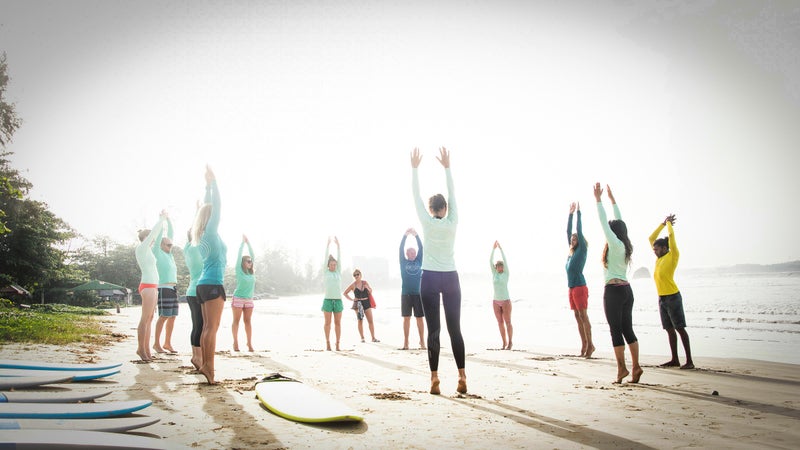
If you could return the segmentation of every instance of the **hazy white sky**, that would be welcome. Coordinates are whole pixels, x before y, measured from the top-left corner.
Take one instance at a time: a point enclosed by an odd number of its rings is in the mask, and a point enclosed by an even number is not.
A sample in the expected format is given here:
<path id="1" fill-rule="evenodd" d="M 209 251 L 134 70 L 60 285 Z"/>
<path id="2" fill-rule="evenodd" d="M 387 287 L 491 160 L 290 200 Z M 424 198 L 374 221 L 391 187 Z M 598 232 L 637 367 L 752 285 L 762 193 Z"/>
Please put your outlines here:
<path id="1" fill-rule="evenodd" d="M 439 145 L 449 148 L 461 219 L 455 256 L 461 272 L 485 271 L 494 239 L 504 245 L 510 266 L 518 272 L 561 272 L 567 251 L 565 228 L 569 202 L 581 201 L 590 252 L 587 270 L 597 269 L 603 240 L 592 196 L 593 182 L 609 183 L 614 190 L 635 245 L 633 266 L 652 266 L 654 259 L 646 237 L 668 213 L 678 214 L 676 231 L 684 268 L 800 260 L 800 243 L 792 231 L 800 216 L 795 204 L 800 187 L 800 10 L 795 2 L 669 2 L 559 1 L 389 2 L 359 1 L 187 2 L 52 1 L 6 0 L 0 3 L 0 51 L 6 52 L 11 80 L 8 93 L 24 123 L 10 146 L 15 164 L 35 186 L 31 197 L 47 202 L 53 211 L 85 236 L 106 235 L 133 244 L 136 230 L 154 224 L 162 207 L 171 212 L 181 245 L 204 187 L 203 172 L 206 162 L 216 171 L 223 202 L 221 234 L 234 254 L 244 232 L 258 249 L 279 245 L 291 250 L 302 263 L 309 257 L 321 263 L 327 235 L 339 235 L 344 257 L 381 255 L 393 261 L 404 229 L 418 225 L 411 199 L 409 153 L 417 145 L 425 155 L 420 171 L 423 197 L 444 191 L 444 173 L 434 156 Z"/>

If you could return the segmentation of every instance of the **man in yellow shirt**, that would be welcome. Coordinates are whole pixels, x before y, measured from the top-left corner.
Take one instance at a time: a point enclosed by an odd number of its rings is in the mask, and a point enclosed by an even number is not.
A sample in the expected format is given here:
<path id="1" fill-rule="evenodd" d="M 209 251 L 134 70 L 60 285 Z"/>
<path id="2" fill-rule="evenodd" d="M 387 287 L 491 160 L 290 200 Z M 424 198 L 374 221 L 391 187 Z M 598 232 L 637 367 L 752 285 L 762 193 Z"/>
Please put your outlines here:
<path id="1" fill-rule="evenodd" d="M 673 228 L 676 219 L 675 214 L 670 214 L 649 237 L 650 243 L 657 258 L 654 271 L 654 278 L 659 298 L 659 308 L 662 325 L 668 334 L 670 348 L 672 357 L 670 361 L 663 363 L 660 367 L 679 367 L 683 369 L 693 369 L 694 365 L 692 360 L 688 333 L 685 331 L 686 324 L 681 295 L 674 279 L 674 275 L 680 255 L 675 240 Z M 686 356 L 686 363 L 681 366 L 678 358 L 677 347 L 677 335 L 680 335 Z M 659 234 L 666 226 L 668 230 L 668 237 L 658 239 Z"/>

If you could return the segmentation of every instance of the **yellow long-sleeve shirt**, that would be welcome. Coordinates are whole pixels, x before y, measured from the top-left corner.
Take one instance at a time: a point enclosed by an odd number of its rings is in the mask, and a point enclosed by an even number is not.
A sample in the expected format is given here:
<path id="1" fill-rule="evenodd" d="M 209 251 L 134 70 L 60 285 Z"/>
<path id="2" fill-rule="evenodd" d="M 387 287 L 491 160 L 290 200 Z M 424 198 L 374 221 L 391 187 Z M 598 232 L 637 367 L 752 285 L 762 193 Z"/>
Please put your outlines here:
<path id="1" fill-rule="evenodd" d="M 667 221 L 669 248 L 669 252 L 657 259 L 655 265 L 654 274 L 653 274 L 657 290 L 659 296 L 671 295 L 680 292 L 674 280 L 674 275 L 678 262 L 680 254 L 675 240 L 673 228 L 671 223 Z M 650 242 L 651 248 L 665 226 L 662 222 L 657 228 L 649 237 Z"/>

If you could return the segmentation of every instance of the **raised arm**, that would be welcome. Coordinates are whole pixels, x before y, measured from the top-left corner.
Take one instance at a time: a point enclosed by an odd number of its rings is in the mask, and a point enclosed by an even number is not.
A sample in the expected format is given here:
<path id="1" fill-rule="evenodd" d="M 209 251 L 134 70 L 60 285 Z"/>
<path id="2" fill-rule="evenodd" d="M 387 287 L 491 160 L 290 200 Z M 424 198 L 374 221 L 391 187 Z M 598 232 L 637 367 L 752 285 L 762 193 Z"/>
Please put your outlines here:
<path id="1" fill-rule="evenodd" d="M 440 156 L 437 158 L 445 169 L 447 189 L 448 189 L 448 206 L 447 219 L 454 223 L 458 223 L 458 211 L 455 194 L 454 184 L 450 167 L 450 155 L 446 148 L 442 147 L 440 149 Z"/>
<path id="2" fill-rule="evenodd" d="M 674 253 L 675 258 L 679 257 L 679 253 L 677 245 L 674 234 L 673 226 L 676 219 L 675 214 L 670 214 L 665 221 L 666 226 L 668 229 L 668 238 L 670 249 L 670 253 Z"/>
<path id="3" fill-rule="evenodd" d="M 215 177 L 210 167 L 207 165 L 205 178 L 207 183 L 206 188 L 206 200 L 210 198 L 210 202 L 212 205 L 212 211 L 207 225 L 206 226 L 206 231 L 210 231 L 214 233 L 218 233 L 218 229 L 221 215 L 220 216 L 221 202 L 220 197 Z"/>
<path id="4" fill-rule="evenodd" d="M 166 213 L 163 210 L 158 222 L 156 224 L 150 231 L 146 238 L 141 242 L 141 246 L 149 247 L 155 241 L 157 236 L 160 236 L 163 231 L 163 227 Z"/>
<path id="5" fill-rule="evenodd" d="M 574 214 L 576 208 L 576 204 L 574 202 L 570 205 L 569 216 L 568 214 L 567 233 L 567 240 L 569 246 L 570 244 L 571 247 L 572 230 L 573 213 Z"/>
<path id="6" fill-rule="evenodd" d="M 607 217 L 605 209 L 602 203 L 601 197 L 604 190 L 600 187 L 600 183 L 596 183 L 594 189 L 594 194 L 596 201 L 598 216 L 600 223 L 607 241 L 610 242 L 616 239 L 616 236 L 610 228 Z"/>
<path id="7" fill-rule="evenodd" d="M 423 255 L 423 244 L 416 231 L 414 231 L 413 234 L 417 243 L 417 260 L 422 261 Z"/>
<path id="8" fill-rule="evenodd" d="M 422 158 L 418 148 L 414 148 L 411 154 L 412 180 L 412 192 L 415 209 L 419 220 L 423 221 L 428 219 L 428 213 L 421 197 L 418 176 L 418 167 Z"/>
<path id="9" fill-rule="evenodd" d="M 166 219 L 167 231 L 167 237 L 171 240 L 175 239 L 174 238 L 174 232 L 172 223 L 169 217 L 167 215 Z"/>
<path id="10" fill-rule="evenodd" d="M 582 230 L 582 215 L 580 209 L 579 203 L 577 204 L 576 217 L 577 221 L 576 228 L 576 232 L 578 237 L 578 241 L 580 246 L 584 246 L 586 245 L 584 236 Z"/>
<path id="11" fill-rule="evenodd" d="M 406 260 L 405 255 L 405 245 L 407 237 L 409 233 L 410 232 L 406 231 L 401 240 L 401 241 L 399 249 L 399 261 L 402 265 Z"/>

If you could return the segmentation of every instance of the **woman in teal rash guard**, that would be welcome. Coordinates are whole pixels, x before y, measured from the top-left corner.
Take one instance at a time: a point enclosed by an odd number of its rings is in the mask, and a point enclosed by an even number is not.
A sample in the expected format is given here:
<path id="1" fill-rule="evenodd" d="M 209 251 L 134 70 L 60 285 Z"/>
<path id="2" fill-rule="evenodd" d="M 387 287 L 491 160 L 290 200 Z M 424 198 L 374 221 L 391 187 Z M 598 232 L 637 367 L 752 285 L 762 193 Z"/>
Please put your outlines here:
<path id="1" fill-rule="evenodd" d="M 324 271 L 324 284 L 325 294 L 321 310 L 324 312 L 324 331 L 326 342 L 326 350 L 331 351 L 330 337 L 331 323 L 333 319 L 335 330 L 336 340 L 335 347 L 336 351 L 340 351 L 341 323 L 341 318 L 343 310 L 343 303 L 341 297 L 341 268 L 338 262 L 340 258 L 340 247 L 338 239 L 334 236 L 333 241 L 336 245 L 336 255 L 335 257 L 329 253 L 329 248 L 332 241 L 330 236 L 327 243 L 325 252 L 326 260 L 326 265 Z"/>
<path id="2" fill-rule="evenodd" d="M 438 160 L 445 169 L 448 197 L 447 201 L 442 194 L 437 194 L 429 199 L 427 211 L 420 195 L 418 169 L 422 156 L 416 147 L 411 154 L 413 200 L 417 214 L 422 226 L 425 251 L 422 263 L 422 273 L 420 290 L 424 313 L 428 329 L 428 357 L 431 374 L 431 394 L 437 395 L 441 393 L 439 385 L 438 368 L 440 348 L 440 295 L 452 349 L 458 372 L 457 393 L 467 393 L 465 369 L 465 348 L 460 326 L 461 300 L 461 289 L 454 258 L 454 247 L 458 216 L 454 193 L 454 186 L 451 174 L 449 152 L 442 146 Z"/>
<path id="3" fill-rule="evenodd" d="M 581 213 L 579 204 L 571 203 L 567 227 L 567 236 L 570 249 L 566 264 L 566 269 L 568 281 L 568 294 L 570 307 L 573 311 L 577 324 L 582 344 L 580 356 L 590 359 L 595 349 L 592 340 L 591 325 L 587 314 L 589 294 L 583 271 L 587 257 L 587 249 L 588 245 L 582 231 Z M 577 216 L 576 233 L 572 233 L 573 214 Z"/>
<path id="4" fill-rule="evenodd" d="M 141 272 L 141 280 L 138 290 L 141 296 L 142 303 L 140 320 L 137 329 L 138 348 L 136 353 L 144 362 L 153 359 L 150 350 L 150 335 L 153 317 L 157 303 L 159 277 L 156 265 L 156 258 L 152 251 L 152 247 L 156 237 L 163 227 L 166 213 L 162 211 L 160 219 L 153 229 L 139 231 L 138 236 L 140 243 L 135 250 L 135 257 Z"/>
<path id="5" fill-rule="evenodd" d="M 187 233 L 187 241 L 183 249 L 184 253 L 185 262 L 189 272 L 189 283 L 186 292 L 187 303 L 189 307 L 192 321 L 192 329 L 190 335 L 190 341 L 192 349 L 192 355 L 191 362 L 197 370 L 202 366 L 201 336 L 203 325 L 202 311 L 200 303 L 196 293 L 196 286 L 203 267 L 203 259 L 201 254 L 199 248 L 191 244 L 191 228 Z"/>
<path id="6" fill-rule="evenodd" d="M 255 283 L 255 279 L 253 267 L 254 263 L 253 259 L 254 253 L 247 237 L 244 234 L 239 249 L 237 259 L 239 263 L 236 268 L 236 287 L 234 291 L 231 306 L 233 318 L 232 326 L 233 342 L 233 350 L 239 352 L 238 337 L 238 332 L 240 319 L 243 319 L 247 342 L 248 351 L 253 353 L 252 338 L 252 326 L 251 322 L 254 306 L 253 299 Z M 242 255 L 246 244 L 248 251 L 248 255 Z"/>
<path id="7" fill-rule="evenodd" d="M 202 365 L 198 370 L 205 376 L 209 384 L 215 384 L 214 375 L 214 359 L 216 348 L 216 336 L 220 323 L 226 297 L 223 285 L 223 279 L 226 263 L 226 256 L 227 248 L 218 233 L 221 204 L 219 193 L 215 177 L 208 165 L 205 172 L 206 187 L 205 204 L 198 210 L 192 230 L 192 244 L 199 247 L 203 260 L 203 268 L 197 284 L 196 291 L 201 307 L 203 319 L 203 327 L 201 335 Z"/>
<path id="8" fill-rule="evenodd" d="M 508 288 L 509 274 L 507 261 L 503 250 L 498 241 L 495 241 L 490 256 L 490 267 L 493 277 L 493 290 L 494 294 L 493 305 L 494 312 L 498 325 L 503 344 L 502 350 L 511 350 L 513 343 L 513 327 L 511 323 L 511 315 L 512 307 Z M 502 259 L 495 262 L 494 255 L 496 249 L 500 250 Z"/>
<path id="9" fill-rule="evenodd" d="M 605 314 L 608 322 L 618 369 L 616 383 L 620 383 L 629 373 L 626 365 L 624 352 L 627 341 L 632 360 L 632 372 L 631 383 L 638 383 L 643 372 L 639 364 L 639 349 L 638 340 L 633 330 L 632 321 L 632 312 L 634 300 L 633 292 L 627 278 L 627 271 L 632 253 L 633 247 L 628 236 L 626 223 L 622 221 L 621 214 L 611 190 L 607 184 L 607 192 L 612 205 L 615 219 L 608 221 L 601 199 L 603 190 L 598 182 L 594 185 L 594 195 L 596 200 L 599 219 L 607 241 L 602 258 L 604 269 L 605 286 L 603 299 Z"/>

